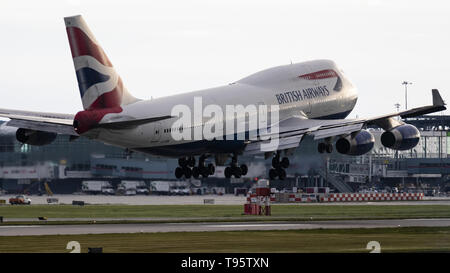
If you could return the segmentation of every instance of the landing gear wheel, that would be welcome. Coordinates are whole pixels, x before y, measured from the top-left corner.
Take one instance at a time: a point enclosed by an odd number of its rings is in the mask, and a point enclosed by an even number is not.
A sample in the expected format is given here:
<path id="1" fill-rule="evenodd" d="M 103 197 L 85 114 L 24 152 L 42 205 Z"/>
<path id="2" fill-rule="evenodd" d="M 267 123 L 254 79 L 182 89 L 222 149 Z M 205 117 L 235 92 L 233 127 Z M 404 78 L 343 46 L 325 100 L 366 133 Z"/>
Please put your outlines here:
<path id="1" fill-rule="evenodd" d="M 278 168 L 280 164 L 279 159 L 278 155 L 277 157 L 276 155 L 272 160 L 272 167 L 274 168 Z"/>
<path id="2" fill-rule="evenodd" d="M 242 164 L 240 167 L 242 176 L 245 176 L 248 172 L 248 168 L 246 164 Z"/>
<path id="3" fill-rule="evenodd" d="M 235 178 L 240 178 L 242 174 L 241 168 L 237 167 L 232 167 L 232 172 Z"/>
<path id="4" fill-rule="evenodd" d="M 183 176 L 184 173 L 182 168 L 181 167 L 177 167 L 175 170 L 175 176 L 178 180 L 179 179 Z"/>
<path id="5" fill-rule="evenodd" d="M 276 178 L 278 175 L 277 171 L 275 170 L 277 169 L 271 168 L 269 172 L 269 176 L 271 180 L 276 179 Z"/>
<path id="6" fill-rule="evenodd" d="M 184 168 L 183 169 L 183 170 L 185 178 L 189 179 L 192 175 L 192 170 L 190 168 L 186 167 Z"/>
<path id="7" fill-rule="evenodd" d="M 224 171 L 225 177 L 227 178 L 231 178 L 232 174 L 232 172 L 231 167 L 226 167 Z"/>
<path id="8" fill-rule="evenodd" d="M 280 164 L 282 168 L 288 168 L 290 164 L 290 162 L 288 158 L 286 157 L 285 157 L 281 160 Z"/>
<path id="9" fill-rule="evenodd" d="M 196 179 L 198 179 L 200 175 L 200 172 L 198 167 L 193 167 L 192 172 L 192 176 Z"/>
<path id="10" fill-rule="evenodd" d="M 187 161 L 187 165 L 191 167 L 194 167 L 196 162 L 195 157 L 190 157 Z"/>
<path id="11" fill-rule="evenodd" d="M 178 161 L 179 166 L 182 167 L 186 167 L 188 163 L 189 162 L 185 159 L 187 158 L 179 158 Z"/>
<path id="12" fill-rule="evenodd" d="M 283 169 L 281 168 L 277 170 L 278 176 L 280 180 L 284 180 L 286 177 L 286 171 Z"/>

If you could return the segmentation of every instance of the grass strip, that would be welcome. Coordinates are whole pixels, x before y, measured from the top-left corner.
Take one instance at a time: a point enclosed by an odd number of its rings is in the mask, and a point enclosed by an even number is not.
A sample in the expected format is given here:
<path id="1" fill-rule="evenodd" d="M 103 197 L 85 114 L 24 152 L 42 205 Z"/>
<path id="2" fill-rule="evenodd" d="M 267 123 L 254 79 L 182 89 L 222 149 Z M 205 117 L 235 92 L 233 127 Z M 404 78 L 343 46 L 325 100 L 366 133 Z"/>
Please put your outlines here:
<path id="1" fill-rule="evenodd" d="M 82 207 L 69 205 L 43 205 L 21 206 L 7 206 L 0 206 L 0 214 L 4 219 L 11 218 L 36 218 L 42 216 L 50 218 L 250 218 L 255 218 L 243 215 L 243 205 L 87 205 Z M 272 217 L 279 217 L 303 219 L 308 219 L 312 217 L 316 219 L 383 219 L 428 218 L 432 217 L 437 218 L 446 218 L 450 217 L 450 210 L 448 205 L 357 205 L 353 206 L 349 205 L 272 205 Z"/>
<path id="2" fill-rule="evenodd" d="M 318 253 L 348 253 L 359 252 L 366 253 L 370 251 L 366 249 L 368 241 L 378 241 L 381 246 L 381 252 L 450 252 L 450 227 L 406 227 L 402 228 L 345 229 L 290 230 L 282 231 L 245 231 L 213 232 L 186 232 L 114 234 L 23 236 L 0 237 L 0 253 L 16 252 L 39 253 L 43 252 L 58 253 L 66 253 L 70 251 L 66 249 L 68 241 L 78 241 L 81 246 L 81 252 L 87 252 L 88 247 L 103 247 L 104 253 L 127 252 L 161 252 L 165 253 L 188 252 L 218 253 L 225 252 L 237 253 L 248 252 L 275 252 Z"/>

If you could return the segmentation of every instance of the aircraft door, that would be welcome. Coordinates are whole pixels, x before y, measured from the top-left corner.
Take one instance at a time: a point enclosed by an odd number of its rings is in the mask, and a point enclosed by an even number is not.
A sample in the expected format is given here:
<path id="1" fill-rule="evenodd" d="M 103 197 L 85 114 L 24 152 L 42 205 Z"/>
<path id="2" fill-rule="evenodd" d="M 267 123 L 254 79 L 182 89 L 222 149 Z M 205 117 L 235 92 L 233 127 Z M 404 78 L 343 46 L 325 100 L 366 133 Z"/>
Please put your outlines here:
<path id="1" fill-rule="evenodd" d="M 161 138 L 162 130 L 161 126 L 161 122 L 154 122 L 153 125 L 152 130 L 152 134 L 150 140 L 153 142 L 158 142 Z"/>

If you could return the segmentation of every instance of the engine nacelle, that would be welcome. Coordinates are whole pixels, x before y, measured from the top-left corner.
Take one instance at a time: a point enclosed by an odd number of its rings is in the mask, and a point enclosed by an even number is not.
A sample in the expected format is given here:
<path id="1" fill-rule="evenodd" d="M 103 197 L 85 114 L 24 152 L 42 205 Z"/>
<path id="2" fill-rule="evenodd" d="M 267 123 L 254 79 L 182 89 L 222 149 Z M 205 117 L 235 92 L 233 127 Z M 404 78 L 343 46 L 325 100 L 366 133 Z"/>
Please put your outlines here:
<path id="1" fill-rule="evenodd" d="M 56 133 L 48 132 L 33 130 L 29 129 L 19 128 L 16 132 L 16 139 L 20 142 L 26 144 L 37 146 L 41 146 L 46 145 L 51 143 L 56 139 L 57 135 Z"/>
<path id="2" fill-rule="evenodd" d="M 385 131 L 381 136 L 381 141 L 382 145 L 388 148 L 396 150 L 408 150 L 414 148 L 418 143 L 420 139 L 420 133 L 418 129 L 414 126 L 409 124 L 405 124 L 394 128 L 388 131 Z"/>
<path id="3" fill-rule="evenodd" d="M 365 130 L 361 130 L 358 134 L 353 137 L 350 135 L 346 137 L 343 137 L 337 140 L 336 145 L 336 149 L 339 153 L 349 155 L 362 155 L 368 152 L 373 148 L 375 141 L 374 136 L 369 132 Z"/>

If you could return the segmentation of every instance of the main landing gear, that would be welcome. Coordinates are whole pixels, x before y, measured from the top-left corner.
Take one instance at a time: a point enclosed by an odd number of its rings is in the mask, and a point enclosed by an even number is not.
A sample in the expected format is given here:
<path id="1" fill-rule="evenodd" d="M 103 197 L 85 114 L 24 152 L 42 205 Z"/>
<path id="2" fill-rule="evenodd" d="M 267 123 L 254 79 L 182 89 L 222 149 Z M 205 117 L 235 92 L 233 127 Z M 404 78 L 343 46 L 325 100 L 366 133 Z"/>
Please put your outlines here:
<path id="1" fill-rule="evenodd" d="M 233 155 L 231 164 L 230 165 L 230 166 L 225 168 L 224 173 L 226 178 L 231 178 L 231 176 L 234 176 L 236 178 L 240 178 L 241 176 L 245 176 L 248 172 L 248 168 L 246 164 L 241 164 L 243 165 L 238 166 L 237 159 L 237 155 Z"/>
<path id="2" fill-rule="evenodd" d="M 200 174 L 203 178 L 207 178 L 209 175 L 213 175 L 215 172 L 215 168 L 213 164 L 205 165 L 206 156 L 202 155 L 199 159 L 198 166 L 194 166 L 196 162 L 195 157 L 183 158 L 179 158 L 178 162 L 179 166 L 175 170 L 175 175 L 177 179 L 181 178 L 183 176 L 188 179 L 192 177 L 196 178 L 196 179 L 200 177 Z"/>
<path id="3" fill-rule="evenodd" d="M 282 180 L 286 178 L 286 173 L 285 169 L 289 167 L 290 163 L 288 157 L 283 157 L 280 161 L 280 154 L 278 151 L 272 160 L 272 167 L 274 167 L 270 169 L 269 174 L 270 179 L 276 179 L 277 176 L 280 180 Z"/>

